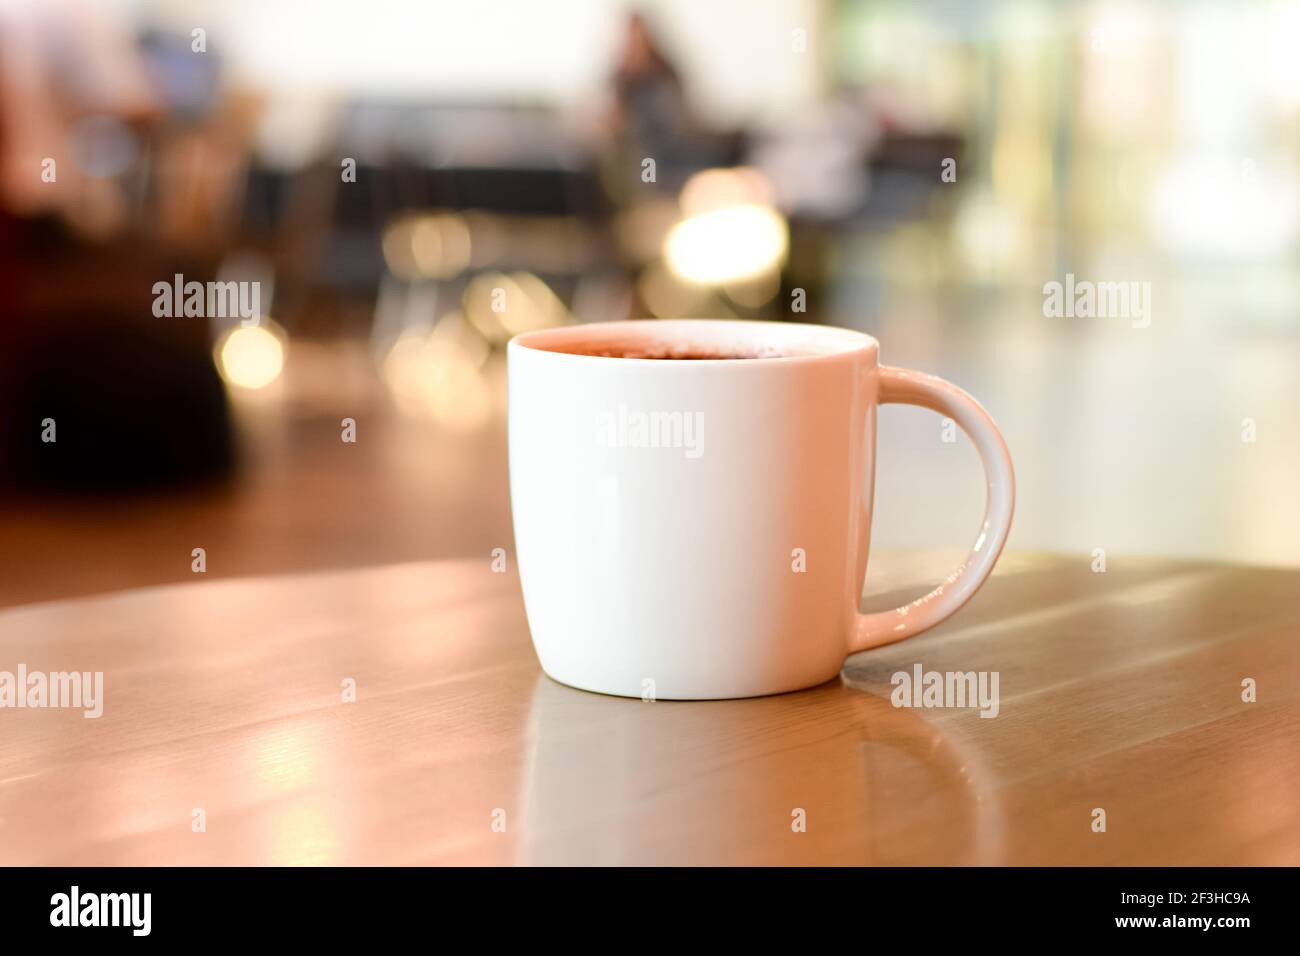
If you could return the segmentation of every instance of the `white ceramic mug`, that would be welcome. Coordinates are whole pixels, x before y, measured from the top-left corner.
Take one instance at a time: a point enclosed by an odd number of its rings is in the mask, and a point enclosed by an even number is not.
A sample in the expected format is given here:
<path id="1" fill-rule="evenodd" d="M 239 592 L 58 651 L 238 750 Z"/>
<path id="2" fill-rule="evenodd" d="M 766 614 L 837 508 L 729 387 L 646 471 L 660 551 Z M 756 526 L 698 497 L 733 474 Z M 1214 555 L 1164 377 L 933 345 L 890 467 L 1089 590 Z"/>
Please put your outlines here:
<path id="1" fill-rule="evenodd" d="M 544 671 L 560 683 L 607 694 L 664 699 L 717 699 L 773 694 L 816 685 L 837 676 L 846 655 L 903 639 L 941 622 L 963 605 L 988 577 L 1007 537 L 1014 505 L 1014 471 L 1005 443 L 989 415 L 965 392 L 936 376 L 879 365 L 877 340 L 852 330 L 790 323 L 695 320 L 647 320 L 580 325 L 519 335 L 508 346 L 510 479 L 518 565 L 531 634 Z M 967 560 L 928 595 L 892 611 L 864 615 L 858 610 L 870 540 L 877 406 L 890 403 L 921 405 L 954 419 L 975 443 L 984 465 L 988 491 L 983 525 Z M 692 359 L 608 357 L 630 351 L 651 354 L 701 353 L 760 357 Z"/>

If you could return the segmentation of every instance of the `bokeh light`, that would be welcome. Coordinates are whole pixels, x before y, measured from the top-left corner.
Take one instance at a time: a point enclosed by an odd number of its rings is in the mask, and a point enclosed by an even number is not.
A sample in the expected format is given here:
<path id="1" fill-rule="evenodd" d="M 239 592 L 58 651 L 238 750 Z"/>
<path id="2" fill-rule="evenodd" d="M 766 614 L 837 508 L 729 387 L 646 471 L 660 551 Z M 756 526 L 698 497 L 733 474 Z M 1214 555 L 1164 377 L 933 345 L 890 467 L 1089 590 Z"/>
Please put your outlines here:
<path id="1" fill-rule="evenodd" d="M 244 389 L 255 390 L 264 388 L 278 379 L 284 370 L 287 338 L 281 329 L 264 316 L 259 325 L 246 327 L 240 326 L 227 331 L 218 341 L 214 349 L 216 365 L 223 380 L 229 385 Z"/>
<path id="2" fill-rule="evenodd" d="M 430 331 L 409 330 L 398 338 L 383 360 L 381 373 L 398 407 L 407 416 L 428 419 L 453 431 L 473 431 L 487 424 L 494 411 L 493 394 L 482 370 L 489 355 L 489 344 L 456 312 L 443 317 Z"/>
<path id="3" fill-rule="evenodd" d="M 772 208 L 756 205 L 742 205 L 707 212 L 686 219 L 671 230 L 664 244 L 665 261 L 674 274 L 687 281 L 707 285 L 714 285 L 756 277 L 777 267 L 784 261 L 788 247 L 788 230 L 784 218 Z"/>
<path id="4" fill-rule="evenodd" d="M 385 260 L 390 271 L 400 278 L 411 280 L 434 278 L 450 278 L 460 274 L 469 266 L 472 258 L 471 231 L 464 218 L 455 213 L 417 213 L 397 218 L 385 229 L 382 242 Z"/>
<path id="5" fill-rule="evenodd" d="M 502 344 L 514 335 L 565 324 L 572 320 L 569 310 L 546 282 L 531 272 L 520 271 L 509 274 L 494 272 L 481 273 L 468 283 L 462 298 L 464 313 L 471 323 L 490 343 Z"/>

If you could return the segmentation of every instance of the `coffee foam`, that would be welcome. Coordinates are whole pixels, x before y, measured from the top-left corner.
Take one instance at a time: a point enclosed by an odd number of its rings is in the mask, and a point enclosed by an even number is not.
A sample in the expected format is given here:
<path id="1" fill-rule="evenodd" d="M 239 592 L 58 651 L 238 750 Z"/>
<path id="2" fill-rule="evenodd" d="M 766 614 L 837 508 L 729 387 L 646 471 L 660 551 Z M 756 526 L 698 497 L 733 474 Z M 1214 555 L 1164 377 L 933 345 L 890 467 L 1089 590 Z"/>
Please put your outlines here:
<path id="1" fill-rule="evenodd" d="M 633 343 L 588 344 L 552 349 L 569 353 L 597 357 L 661 360 L 737 360 L 788 357 L 796 353 L 771 346 L 745 346 L 725 347 L 714 344 L 670 343 Z"/>

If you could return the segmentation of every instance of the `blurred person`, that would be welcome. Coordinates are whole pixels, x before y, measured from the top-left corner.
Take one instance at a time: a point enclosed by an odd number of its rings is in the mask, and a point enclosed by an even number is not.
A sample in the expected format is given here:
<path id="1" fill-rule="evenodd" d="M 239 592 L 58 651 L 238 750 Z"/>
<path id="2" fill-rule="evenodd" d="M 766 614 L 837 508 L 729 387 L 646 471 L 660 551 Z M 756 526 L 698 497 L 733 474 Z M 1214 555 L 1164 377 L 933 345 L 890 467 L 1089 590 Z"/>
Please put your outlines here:
<path id="1" fill-rule="evenodd" d="M 656 183 L 660 182 L 659 171 L 678 169 L 686 164 L 688 145 L 696 130 L 680 75 L 642 14 L 631 14 L 627 20 L 622 47 L 612 79 L 612 102 L 608 116 L 609 133 L 621 167 L 637 178 L 619 177 L 615 185 L 619 190 L 627 183 L 635 185 L 645 182 L 641 177 L 642 159 L 653 158 L 656 164 Z"/>
<path id="2" fill-rule="evenodd" d="M 134 146 L 133 130 L 158 118 L 160 107 L 128 29 L 113 17 L 110 6 L 85 0 L 18 0 L 0 5 L 0 206 L 23 217 L 54 213 L 89 232 L 106 233 L 119 226 L 126 217 L 125 198 L 116 180 L 98 163 L 121 160 Z"/>
<path id="3" fill-rule="evenodd" d="M 0 5 L 0 279 L 7 293 L 0 301 L 0 481 L 36 490 L 127 490 L 225 475 L 234 461 L 229 416 L 221 384 L 210 357 L 206 323 L 157 319 L 150 307 L 154 282 L 180 271 L 198 278 L 206 265 L 148 238 L 142 219 L 152 211 L 145 205 L 148 138 L 166 111 L 130 29 L 113 15 L 114 6 L 82 0 L 17 0 Z"/>

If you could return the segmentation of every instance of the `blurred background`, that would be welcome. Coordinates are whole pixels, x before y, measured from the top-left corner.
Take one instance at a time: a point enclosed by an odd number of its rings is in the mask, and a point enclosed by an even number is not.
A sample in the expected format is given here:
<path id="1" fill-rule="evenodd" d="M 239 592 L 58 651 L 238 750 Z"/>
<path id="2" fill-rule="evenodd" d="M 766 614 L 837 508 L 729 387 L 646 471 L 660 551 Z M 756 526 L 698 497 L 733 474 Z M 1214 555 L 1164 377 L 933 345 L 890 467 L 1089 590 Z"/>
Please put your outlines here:
<path id="1" fill-rule="evenodd" d="M 205 548 L 209 575 L 272 574 L 512 551 L 505 446 L 504 341 L 523 330 L 608 319 L 727 316 L 846 325 L 879 337 L 883 361 L 941 374 L 975 394 L 1001 425 L 1018 466 L 1019 498 L 1011 549 L 1177 556 L 1300 567 L 1300 0 L 1008 2 L 833 0 L 346 2 L 342 0 L 0 0 L 0 605 L 192 579 L 192 549 Z M 929 412 L 891 407 L 882 412 L 874 547 L 965 550 L 983 505 L 976 454 Z M 1073 281 L 1149 283 L 1149 315 L 1045 315 L 1045 285 Z M 228 314 L 158 314 L 156 285 L 183 282 L 257 283 L 259 324 Z"/>

